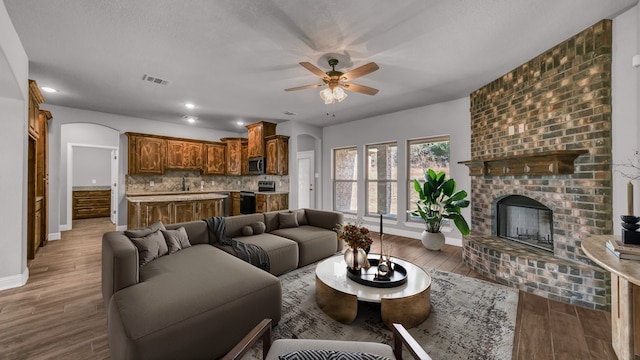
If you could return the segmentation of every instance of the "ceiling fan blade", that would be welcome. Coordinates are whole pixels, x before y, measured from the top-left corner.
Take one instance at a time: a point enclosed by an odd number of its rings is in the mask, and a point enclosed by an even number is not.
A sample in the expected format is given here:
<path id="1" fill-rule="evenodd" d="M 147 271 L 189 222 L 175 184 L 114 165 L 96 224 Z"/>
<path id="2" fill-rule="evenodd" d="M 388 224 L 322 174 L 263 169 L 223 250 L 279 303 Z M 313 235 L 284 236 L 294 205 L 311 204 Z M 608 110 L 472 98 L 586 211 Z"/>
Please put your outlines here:
<path id="1" fill-rule="evenodd" d="M 375 95 L 379 90 L 377 89 L 361 85 L 350 83 L 346 83 L 348 84 L 342 84 L 341 86 L 348 90 L 369 95 Z"/>
<path id="2" fill-rule="evenodd" d="M 299 64 L 317 76 L 323 79 L 328 77 L 326 73 L 319 68 L 312 64 L 308 62 L 300 62 Z"/>
<path id="3" fill-rule="evenodd" d="M 344 74 L 343 74 L 342 78 L 348 81 L 361 77 L 375 71 L 379 69 L 379 67 L 375 62 L 371 62 L 369 63 L 354 69 Z"/>
<path id="4" fill-rule="evenodd" d="M 300 87 L 288 88 L 284 90 L 287 91 L 293 91 L 307 89 L 311 88 L 315 88 L 320 87 L 326 85 L 324 84 L 311 84 L 313 85 L 299 86 Z"/>

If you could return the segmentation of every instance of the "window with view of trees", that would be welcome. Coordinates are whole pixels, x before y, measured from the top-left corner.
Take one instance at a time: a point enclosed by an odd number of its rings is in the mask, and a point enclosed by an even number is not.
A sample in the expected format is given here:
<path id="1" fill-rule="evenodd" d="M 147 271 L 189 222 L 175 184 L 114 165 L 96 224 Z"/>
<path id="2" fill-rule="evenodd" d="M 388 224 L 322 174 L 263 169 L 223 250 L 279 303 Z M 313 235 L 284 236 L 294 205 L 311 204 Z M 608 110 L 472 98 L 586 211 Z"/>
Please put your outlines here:
<path id="1" fill-rule="evenodd" d="M 382 216 L 396 218 L 397 216 L 397 143 L 392 143 L 376 144 L 366 146 L 366 174 L 367 178 L 366 199 L 366 215 L 370 215 L 385 214 Z"/>
<path id="2" fill-rule="evenodd" d="M 408 141 L 408 151 L 409 155 L 408 162 L 408 185 L 407 189 L 409 202 L 408 206 L 408 210 L 416 210 L 416 202 L 419 198 L 418 193 L 415 191 L 413 182 L 415 178 L 424 185 L 424 175 L 426 170 L 430 168 L 437 172 L 443 171 L 449 177 L 450 146 L 449 136 L 438 137 L 412 140 Z M 409 220 L 414 221 L 423 221 L 418 217 L 409 216 Z"/>
<path id="3" fill-rule="evenodd" d="M 333 191 L 334 197 L 333 202 L 334 206 L 334 210 L 347 213 L 357 213 L 357 147 L 349 147 L 351 148 L 333 149 L 334 178 Z"/>

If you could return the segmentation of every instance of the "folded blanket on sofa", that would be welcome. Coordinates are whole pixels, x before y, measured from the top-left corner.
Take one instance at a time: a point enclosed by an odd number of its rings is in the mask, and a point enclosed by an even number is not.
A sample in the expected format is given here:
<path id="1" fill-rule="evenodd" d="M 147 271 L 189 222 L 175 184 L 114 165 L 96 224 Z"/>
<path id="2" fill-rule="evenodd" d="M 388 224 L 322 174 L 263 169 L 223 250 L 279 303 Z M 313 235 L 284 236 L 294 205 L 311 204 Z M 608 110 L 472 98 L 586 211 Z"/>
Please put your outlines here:
<path id="1" fill-rule="evenodd" d="M 251 264 L 268 272 L 270 271 L 270 260 L 265 250 L 259 246 L 254 244 L 248 244 L 228 237 L 224 235 L 225 231 L 225 221 L 223 217 L 212 217 L 203 220 L 207 223 L 209 232 L 222 244 L 232 246 L 239 258 Z"/>

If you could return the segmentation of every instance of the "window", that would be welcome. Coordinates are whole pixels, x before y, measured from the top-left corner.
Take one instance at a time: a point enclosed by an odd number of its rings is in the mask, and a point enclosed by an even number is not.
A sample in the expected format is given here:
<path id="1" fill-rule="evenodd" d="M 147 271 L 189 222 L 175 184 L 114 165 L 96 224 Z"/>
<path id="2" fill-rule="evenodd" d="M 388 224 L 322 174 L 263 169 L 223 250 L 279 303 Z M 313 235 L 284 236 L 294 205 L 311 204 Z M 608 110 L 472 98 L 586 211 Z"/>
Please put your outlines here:
<path id="1" fill-rule="evenodd" d="M 357 213 L 357 147 L 349 147 L 351 148 L 334 149 L 333 158 L 333 162 L 334 166 L 333 173 L 334 182 L 333 186 L 334 202 L 334 210 L 347 213 Z"/>
<path id="2" fill-rule="evenodd" d="M 371 215 L 384 214 L 383 216 L 388 217 L 397 218 L 397 143 L 385 143 L 366 146 L 366 174 L 367 178 L 366 199 L 366 215 Z"/>
<path id="3" fill-rule="evenodd" d="M 408 141 L 408 185 L 407 189 L 409 202 L 408 206 L 408 210 L 416 210 L 416 201 L 419 200 L 419 194 L 415 191 L 413 183 L 414 178 L 424 184 L 424 173 L 430 168 L 437 172 L 443 171 L 449 178 L 449 161 L 450 157 L 449 140 L 449 136 L 437 137 L 413 140 Z M 410 221 L 423 221 L 418 217 L 408 216 Z"/>

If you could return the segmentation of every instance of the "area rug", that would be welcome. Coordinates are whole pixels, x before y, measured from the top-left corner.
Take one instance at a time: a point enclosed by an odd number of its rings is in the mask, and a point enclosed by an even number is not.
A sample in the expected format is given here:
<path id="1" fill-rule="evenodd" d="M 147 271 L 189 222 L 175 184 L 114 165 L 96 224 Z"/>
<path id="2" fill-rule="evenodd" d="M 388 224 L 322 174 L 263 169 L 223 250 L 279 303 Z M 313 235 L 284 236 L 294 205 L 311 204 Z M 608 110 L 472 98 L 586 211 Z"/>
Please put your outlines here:
<path id="1" fill-rule="evenodd" d="M 425 267 L 432 278 L 431 301 L 431 314 L 425 322 L 409 331 L 433 359 L 511 359 L 518 300 L 517 290 L 488 282 Z M 381 320 L 379 304 L 359 303 L 357 319 L 348 325 L 337 322 L 326 315 L 317 305 L 315 297 L 315 263 L 281 276 L 283 295 L 283 311 L 282 318 L 271 334 L 273 339 L 287 338 L 347 340 L 381 342 L 391 344 L 392 333 Z M 261 346 L 255 346 L 245 358 L 251 359 L 262 359 Z M 405 358 L 412 358 L 405 352 Z"/>

